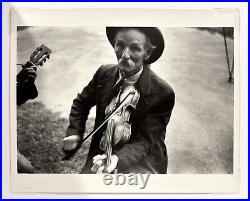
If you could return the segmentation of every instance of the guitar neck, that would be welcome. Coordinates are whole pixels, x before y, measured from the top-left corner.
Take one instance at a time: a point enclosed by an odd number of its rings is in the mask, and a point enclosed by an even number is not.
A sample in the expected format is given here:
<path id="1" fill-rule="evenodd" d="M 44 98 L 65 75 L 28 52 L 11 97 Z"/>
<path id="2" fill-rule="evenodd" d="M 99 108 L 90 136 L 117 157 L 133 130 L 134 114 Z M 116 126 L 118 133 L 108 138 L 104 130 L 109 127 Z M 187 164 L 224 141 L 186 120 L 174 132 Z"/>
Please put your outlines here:
<path id="1" fill-rule="evenodd" d="M 26 64 L 22 65 L 22 68 L 28 68 L 32 66 L 33 66 L 35 65 L 31 62 L 30 61 L 26 62 Z"/>

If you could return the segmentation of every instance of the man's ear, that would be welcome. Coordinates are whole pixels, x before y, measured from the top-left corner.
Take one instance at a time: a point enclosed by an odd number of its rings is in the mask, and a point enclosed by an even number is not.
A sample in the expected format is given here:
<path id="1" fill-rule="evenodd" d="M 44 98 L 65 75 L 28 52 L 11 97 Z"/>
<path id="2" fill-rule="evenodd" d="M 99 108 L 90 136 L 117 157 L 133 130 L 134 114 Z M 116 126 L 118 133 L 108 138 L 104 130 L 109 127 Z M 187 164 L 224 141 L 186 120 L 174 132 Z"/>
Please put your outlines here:
<path id="1" fill-rule="evenodd" d="M 152 45 L 151 48 L 148 49 L 146 54 L 145 57 L 145 61 L 149 59 L 152 53 L 156 48 L 157 47 Z"/>

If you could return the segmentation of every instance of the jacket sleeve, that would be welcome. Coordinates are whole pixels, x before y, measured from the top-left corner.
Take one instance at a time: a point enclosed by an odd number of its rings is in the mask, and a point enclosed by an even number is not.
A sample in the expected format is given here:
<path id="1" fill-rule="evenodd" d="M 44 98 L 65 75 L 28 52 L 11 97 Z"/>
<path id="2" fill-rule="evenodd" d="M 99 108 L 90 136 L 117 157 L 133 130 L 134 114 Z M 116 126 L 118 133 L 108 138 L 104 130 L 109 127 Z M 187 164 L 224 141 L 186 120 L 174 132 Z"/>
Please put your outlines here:
<path id="1" fill-rule="evenodd" d="M 117 168 L 120 170 L 126 169 L 142 159 L 147 156 L 147 155 L 157 142 L 161 140 L 164 142 L 166 127 L 170 119 L 175 100 L 174 92 L 171 96 L 157 104 L 152 107 L 147 115 L 142 119 L 138 121 L 138 125 L 132 126 L 131 137 L 130 141 L 120 149 L 115 152 L 119 159 Z M 166 100 L 168 104 L 166 104 Z"/>
<path id="2" fill-rule="evenodd" d="M 16 86 L 17 92 L 16 101 L 18 106 L 24 103 L 28 100 L 30 99 L 34 99 L 38 96 L 38 92 L 36 87 L 34 81 L 30 81 L 26 83 L 19 83 L 17 82 Z"/>
<path id="3" fill-rule="evenodd" d="M 85 125 L 91 108 L 95 105 L 96 105 L 96 97 L 97 79 L 100 68 L 95 74 L 92 79 L 86 87 L 77 96 L 73 101 L 73 102 L 70 113 L 69 120 L 69 125 L 67 131 L 66 136 L 77 135 L 78 135 L 82 138 L 85 131 Z"/>

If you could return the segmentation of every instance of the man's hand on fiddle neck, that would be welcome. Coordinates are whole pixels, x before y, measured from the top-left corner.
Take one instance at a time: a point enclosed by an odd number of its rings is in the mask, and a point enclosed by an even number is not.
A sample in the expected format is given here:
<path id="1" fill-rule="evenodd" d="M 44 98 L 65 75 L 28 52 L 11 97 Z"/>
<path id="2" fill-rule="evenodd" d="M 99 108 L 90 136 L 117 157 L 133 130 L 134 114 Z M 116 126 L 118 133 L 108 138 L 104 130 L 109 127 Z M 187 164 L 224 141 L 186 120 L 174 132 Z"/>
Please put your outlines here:
<path id="1" fill-rule="evenodd" d="M 111 162 L 109 166 L 107 167 L 105 167 L 105 162 L 107 157 L 104 153 L 103 155 L 97 155 L 94 157 L 93 158 L 93 167 L 92 165 L 91 171 L 97 174 L 108 173 L 112 173 L 115 169 L 117 166 L 119 159 L 117 155 L 113 154 L 111 157 Z"/>

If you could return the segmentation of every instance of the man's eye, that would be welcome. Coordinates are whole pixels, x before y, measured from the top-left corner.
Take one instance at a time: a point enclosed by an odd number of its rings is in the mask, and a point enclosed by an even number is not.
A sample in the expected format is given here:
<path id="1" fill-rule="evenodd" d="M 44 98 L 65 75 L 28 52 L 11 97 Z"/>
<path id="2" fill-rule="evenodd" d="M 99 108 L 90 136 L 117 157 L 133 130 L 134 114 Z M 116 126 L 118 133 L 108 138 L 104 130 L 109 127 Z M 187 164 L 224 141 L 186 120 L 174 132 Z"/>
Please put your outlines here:
<path id="1" fill-rule="evenodd" d="M 120 48 L 124 47 L 123 46 L 123 44 L 121 43 L 117 43 L 116 42 L 115 47 Z"/>
<path id="2" fill-rule="evenodd" d="M 132 46 L 131 49 L 135 51 L 141 51 L 141 47 L 137 46 Z"/>

